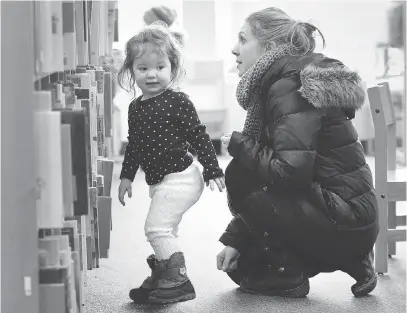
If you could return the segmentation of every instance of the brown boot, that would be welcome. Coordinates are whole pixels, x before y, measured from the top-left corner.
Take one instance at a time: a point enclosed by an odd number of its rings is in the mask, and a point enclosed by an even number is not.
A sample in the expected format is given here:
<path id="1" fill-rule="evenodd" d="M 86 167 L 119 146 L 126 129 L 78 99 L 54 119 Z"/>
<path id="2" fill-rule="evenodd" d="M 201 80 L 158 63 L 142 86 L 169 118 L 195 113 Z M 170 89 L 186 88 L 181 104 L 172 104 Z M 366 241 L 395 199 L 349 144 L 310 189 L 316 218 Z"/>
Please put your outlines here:
<path id="1" fill-rule="evenodd" d="M 144 304 L 148 303 L 148 297 L 152 291 L 157 289 L 158 284 L 157 273 L 157 267 L 156 269 L 157 261 L 155 258 L 154 253 L 147 258 L 147 263 L 151 270 L 151 276 L 147 277 L 139 288 L 135 288 L 129 291 L 129 296 L 132 300 L 136 303 L 140 304 Z"/>
<path id="2" fill-rule="evenodd" d="M 176 252 L 167 260 L 159 261 L 156 266 L 158 270 L 158 288 L 149 294 L 148 302 L 154 304 L 164 304 L 185 301 L 194 299 L 196 296 L 194 288 L 186 273 L 185 260 L 182 252 Z"/>

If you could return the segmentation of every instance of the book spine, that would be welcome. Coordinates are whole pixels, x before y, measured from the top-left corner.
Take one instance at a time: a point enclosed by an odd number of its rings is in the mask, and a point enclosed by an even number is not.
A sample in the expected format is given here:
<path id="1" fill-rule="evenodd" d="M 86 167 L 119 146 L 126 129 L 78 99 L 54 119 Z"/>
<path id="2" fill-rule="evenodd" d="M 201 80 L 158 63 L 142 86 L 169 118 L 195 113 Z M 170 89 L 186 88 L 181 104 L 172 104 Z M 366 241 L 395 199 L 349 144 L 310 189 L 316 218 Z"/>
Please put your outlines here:
<path id="1" fill-rule="evenodd" d="M 72 70 L 76 68 L 77 62 L 77 56 L 75 24 L 75 5 L 74 1 L 63 1 L 62 5 L 63 21 L 63 30 L 64 52 L 64 70 Z"/>
<path id="2" fill-rule="evenodd" d="M 40 228 L 61 228 L 64 220 L 62 184 L 62 174 L 61 135 L 61 116 L 59 112 L 52 112 L 45 109 L 52 107 L 51 98 L 51 94 L 48 90 L 34 93 L 38 106 L 40 109 L 34 113 L 34 135 L 36 146 L 36 158 L 37 179 L 39 188 L 37 199 L 37 223 Z"/>

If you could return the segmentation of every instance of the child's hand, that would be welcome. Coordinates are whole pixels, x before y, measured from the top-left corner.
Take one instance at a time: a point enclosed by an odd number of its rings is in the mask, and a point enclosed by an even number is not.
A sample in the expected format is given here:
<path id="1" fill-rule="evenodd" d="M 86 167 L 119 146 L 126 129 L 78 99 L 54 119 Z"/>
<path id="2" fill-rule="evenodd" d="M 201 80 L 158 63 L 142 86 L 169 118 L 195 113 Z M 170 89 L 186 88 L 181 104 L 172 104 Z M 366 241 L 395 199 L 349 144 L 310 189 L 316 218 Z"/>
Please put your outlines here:
<path id="1" fill-rule="evenodd" d="M 225 180 L 224 177 L 220 177 L 218 178 L 212 179 L 207 182 L 206 184 L 207 186 L 209 185 L 211 190 L 213 191 L 214 189 L 214 184 L 216 183 L 220 192 L 222 192 L 222 190 L 226 188 L 225 184 Z"/>
<path id="2" fill-rule="evenodd" d="M 132 196 L 132 184 L 131 180 L 127 179 L 123 178 L 125 179 L 122 179 L 120 184 L 119 186 L 118 197 L 120 202 L 124 207 L 125 205 L 124 198 L 126 191 L 130 199 Z"/>

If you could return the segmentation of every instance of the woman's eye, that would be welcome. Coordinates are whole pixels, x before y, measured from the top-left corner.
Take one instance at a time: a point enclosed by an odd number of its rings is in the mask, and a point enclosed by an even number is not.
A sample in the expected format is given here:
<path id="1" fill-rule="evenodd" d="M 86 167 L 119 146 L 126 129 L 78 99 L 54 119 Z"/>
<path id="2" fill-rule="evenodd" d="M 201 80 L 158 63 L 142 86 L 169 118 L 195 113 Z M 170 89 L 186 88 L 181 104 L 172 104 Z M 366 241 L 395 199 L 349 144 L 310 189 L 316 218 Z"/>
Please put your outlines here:
<path id="1" fill-rule="evenodd" d="M 141 71 L 145 71 L 147 69 L 144 67 L 140 67 L 139 70 Z"/>
<path id="2" fill-rule="evenodd" d="M 242 43 L 243 43 L 247 40 L 242 36 L 240 36 L 239 38 Z"/>
<path id="3" fill-rule="evenodd" d="M 160 70 L 164 69 L 164 66 L 160 65 L 161 66 L 158 66 L 159 71 Z"/>

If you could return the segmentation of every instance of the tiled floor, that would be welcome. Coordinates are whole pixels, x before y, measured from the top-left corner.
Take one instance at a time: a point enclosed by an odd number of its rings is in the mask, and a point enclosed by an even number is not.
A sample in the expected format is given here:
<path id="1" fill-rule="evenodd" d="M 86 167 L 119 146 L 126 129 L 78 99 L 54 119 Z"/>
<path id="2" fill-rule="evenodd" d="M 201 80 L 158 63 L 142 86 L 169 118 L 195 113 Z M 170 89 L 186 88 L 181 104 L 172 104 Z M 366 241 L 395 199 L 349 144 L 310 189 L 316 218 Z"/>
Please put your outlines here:
<path id="1" fill-rule="evenodd" d="M 254 312 L 258 313 L 273 312 L 339 312 L 368 312 L 393 313 L 406 312 L 406 251 L 404 243 L 397 244 L 397 256 L 389 261 L 389 273 L 379 278 L 378 286 L 370 297 L 359 299 L 353 297 L 350 288 L 354 281 L 345 274 L 338 272 L 327 274 L 321 274 L 311 280 L 311 291 L 306 299 L 289 299 L 247 295 L 240 293 L 226 275 L 216 269 L 216 255 L 223 247 L 217 240 L 231 218 L 227 207 L 224 193 L 205 191 L 199 202 L 184 216 L 180 231 L 180 243 L 185 253 L 189 275 L 197 291 L 196 300 L 171 305 L 150 307 L 134 305 L 128 298 L 129 289 L 139 285 L 148 273 L 148 268 L 144 260 L 152 251 L 145 239 L 143 232 L 144 221 L 149 205 L 148 188 L 144 182 L 144 175 L 139 172 L 133 185 L 133 198 L 127 201 L 127 207 L 122 207 L 117 200 L 117 191 L 120 163 L 116 164 L 112 190 L 113 202 L 113 230 L 111 234 L 111 247 L 109 259 L 102 260 L 100 268 L 88 272 L 88 281 L 86 291 L 86 313 L 150 312 L 186 313 L 199 312 L 205 313 L 214 312 Z M 229 158 L 221 158 L 222 168 L 226 167 Z"/>

